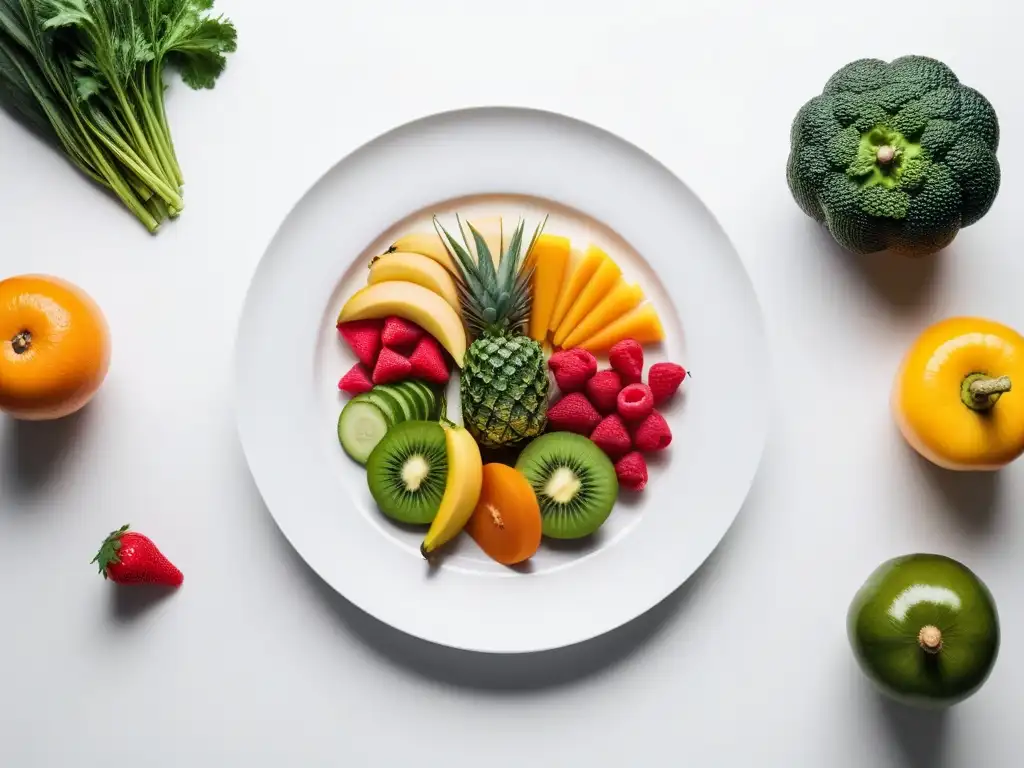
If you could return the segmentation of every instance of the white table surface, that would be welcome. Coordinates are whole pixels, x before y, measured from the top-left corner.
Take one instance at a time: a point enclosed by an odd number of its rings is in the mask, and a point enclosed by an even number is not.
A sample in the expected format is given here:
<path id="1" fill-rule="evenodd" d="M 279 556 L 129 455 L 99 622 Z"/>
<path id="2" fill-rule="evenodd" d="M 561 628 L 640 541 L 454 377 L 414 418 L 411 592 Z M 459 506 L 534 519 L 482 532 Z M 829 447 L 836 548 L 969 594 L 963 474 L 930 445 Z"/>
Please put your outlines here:
<path id="1" fill-rule="evenodd" d="M 240 29 L 240 48 L 213 94 L 173 88 L 168 109 L 188 182 L 186 214 L 154 239 L 53 153 L 0 114 L 0 263 L 4 275 L 46 270 L 80 283 L 102 304 L 114 331 L 114 362 L 102 394 L 79 418 L 33 427 L 0 420 L 0 766 L 108 766 L 112 755 L 144 756 L 146 766 L 551 766 L 1008 767 L 1021 765 L 1024 659 L 1016 650 L 1024 625 L 1024 463 L 986 476 L 951 476 L 928 468 L 903 446 L 886 410 L 889 384 L 904 348 L 926 323 L 954 313 L 984 314 L 1024 329 L 1021 208 L 1024 203 L 1024 108 L 1020 96 L 1019 10 L 1006 0 L 932 1 L 928 11 L 796 0 L 659 2 L 422 0 L 364 2 L 219 0 Z M 692 186 L 718 216 L 747 264 L 765 312 L 775 367 L 749 386 L 774 388 L 775 423 L 759 476 L 737 524 L 699 575 L 654 611 L 608 636 L 547 655 L 508 658 L 474 656 L 420 644 L 362 614 L 320 583 L 283 540 L 255 490 L 235 438 L 229 388 L 234 329 L 250 275 L 290 205 L 337 159 L 385 129 L 437 110 L 484 104 L 524 105 L 561 111 L 616 132 L 654 154 Z M 844 257 L 790 199 L 784 173 L 791 117 L 835 69 L 854 58 L 936 55 L 993 101 L 1001 119 L 1003 186 L 993 210 L 938 257 L 917 261 Z M 849 599 L 881 560 L 912 551 L 936 551 L 961 559 L 984 577 L 998 599 L 1005 641 L 996 669 L 981 693 L 944 715 L 922 714 L 883 703 L 855 668 L 843 625 Z M 88 563 L 104 534 L 127 521 L 152 536 L 187 576 L 181 591 L 156 603 L 104 582 Z"/>

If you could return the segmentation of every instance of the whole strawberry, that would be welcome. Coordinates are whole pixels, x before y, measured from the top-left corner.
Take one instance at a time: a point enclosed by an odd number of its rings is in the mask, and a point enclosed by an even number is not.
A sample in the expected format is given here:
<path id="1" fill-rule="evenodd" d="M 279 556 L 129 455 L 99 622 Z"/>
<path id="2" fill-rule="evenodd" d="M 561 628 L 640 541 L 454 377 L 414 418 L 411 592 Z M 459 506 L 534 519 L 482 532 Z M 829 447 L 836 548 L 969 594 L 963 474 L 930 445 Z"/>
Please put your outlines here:
<path id="1" fill-rule="evenodd" d="M 91 562 L 98 564 L 99 571 L 104 577 L 118 584 L 152 584 L 177 587 L 183 583 L 183 573 L 169 561 L 149 538 L 142 534 L 130 530 L 127 524 L 109 534 L 102 544 L 100 550 Z"/>

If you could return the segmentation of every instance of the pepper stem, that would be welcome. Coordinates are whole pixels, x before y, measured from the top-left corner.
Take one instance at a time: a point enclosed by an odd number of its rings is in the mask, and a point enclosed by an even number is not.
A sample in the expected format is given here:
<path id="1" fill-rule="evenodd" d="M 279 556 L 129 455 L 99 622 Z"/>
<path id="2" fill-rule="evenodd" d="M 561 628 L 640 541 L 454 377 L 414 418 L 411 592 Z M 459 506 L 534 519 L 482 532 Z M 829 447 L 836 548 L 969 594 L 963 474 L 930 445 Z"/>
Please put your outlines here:
<path id="1" fill-rule="evenodd" d="M 927 653 L 932 654 L 937 654 L 941 649 L 943 644 L 941 631 L 933 625 L 927 625 L 920 630 L 918 637 L 919 646 Z"/>
<path id="2" fill-rule="evenodd" d="M 19 355 L 23 354 L 28 350 L 31 345 L 32 339 L 32 335 L 28 330 L 24 330 L 14 336 L 11 340 L 12 347 L 14 352 Z"/>
<path id="3" fill-rule="evenodd" d="M 983 373 L 974 373 L 966 376 L 961 385 L 961 400 L 968 407 L 977 411 L 983 411 L 992 408 L 1002 394 L 1009 392 L 1012 388 L 1012 382 L 1008 376 L 992 377 Z"/>
<path id="4" fill-rule="evenodd" d="M 882 146 L 877 150 L 876 157 L 877 162 L 881 165 L 886 166 L 890 165 L 896 157 L 897 153 L 894 147 L 887 144 Z"/>

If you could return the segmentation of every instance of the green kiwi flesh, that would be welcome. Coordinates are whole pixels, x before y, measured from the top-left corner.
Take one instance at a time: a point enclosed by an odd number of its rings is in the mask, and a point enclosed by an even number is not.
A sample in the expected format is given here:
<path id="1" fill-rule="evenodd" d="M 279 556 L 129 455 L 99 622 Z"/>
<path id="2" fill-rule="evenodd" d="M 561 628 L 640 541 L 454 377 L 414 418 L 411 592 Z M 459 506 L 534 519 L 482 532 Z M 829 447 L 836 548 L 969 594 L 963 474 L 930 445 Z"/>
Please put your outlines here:
<path id="1" fill-rule="evenodd" d="M 446 483 L 448 471 L 445 432 L 438 422 L 406 421 L 393 426 L 375 446 L 367 459 L 366 467 L 369 490 L 382 513 L 400 523 L 418 525 L 431 523 L 440 506 Z"/>
<path id="2" fill-rule="evenodd" d="M 567 431 L 544 434 L 530 443 L 521 453 L 515 468 L 525 475 L 533 488 L 541 510 L 543 535 L 556 539 L 577 539 L 586 537 L 597 531 L 610 515 L 618 495 L 618 482 L 614 466 L 608 457 L 590 439 Z"/>

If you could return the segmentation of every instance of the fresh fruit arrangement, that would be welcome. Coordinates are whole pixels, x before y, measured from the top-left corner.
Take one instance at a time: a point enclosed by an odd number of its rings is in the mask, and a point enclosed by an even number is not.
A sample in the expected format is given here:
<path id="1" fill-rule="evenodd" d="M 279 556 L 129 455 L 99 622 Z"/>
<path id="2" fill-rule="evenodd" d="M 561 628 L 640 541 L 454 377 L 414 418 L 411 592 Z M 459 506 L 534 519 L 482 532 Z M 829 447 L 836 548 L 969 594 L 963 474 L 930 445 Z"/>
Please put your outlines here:
<path id="1" fill-rule="evenodd" d="M 803 212 L 825 226 L 843 247 L 860 254 L 886 250 L 920 257 L 949 246 L 960 230 L 977 222 L 991 209 L 1000 185 L 1000 167 L 996 155 L 1000 132 L 996 113 L 985 96 L 961 83 L 952 70 L 940 61 L 922 56 L 905 56 L 888 63 L 875 59 L 858 59 L 830 76 L 821 94 L 806 102 L 793 121 L 787 176 L 792 195 Z"/>
<path id="2" fill-rule="evenodd" d="M 643 382 L 644 359 L 642 346 L 635 340 L 627 339 L 614 344 L 609 353 L 610 368 L 598 371 L 596 358 L 587 350 L 580 348 L 563 350 L 552 355 L 548 362 L 557 386 L 564 395 L 549 408 L 548 417 L 551 430 L 587 435 L 615 464 L 614 468 L 621 486 L 632 491 L 643 491 L 648 481 L 648 469 L 645 454 L 663 450 L 672 443 L 672 432 L 665 418 L 655 407 L 668 401 L 675 395 L 687 374 L 683 367 L 671 362 L 661 362 L 650 366 L 647 383 Z"/>
<path id="3" fill-rule="evenodd" d="M 656 311 L 607 253 L 593 245 L 575 253 L 569 239 L 545 232 L 546 217 L 527 239 L 523 220 L 507 233 L 501 216 L 469 222 L 456 215 L 455 235 L 434 217 L 434 232 L 407 234 L 370 262 L 367 284 L 343 304 L 336 327 L 357 361 L 339 381 L 339 389 L 352 396 L 338 416 L 338 438 L 346 454 L 365 466 L 369 491 L 381 513 L 398 524 L 428 526 L 420 551 L 429 558 L 463 530 L 498 564 L 519 564 L 536 554 L 544 539 L 580 539 L 594 534 L 612 514 L 620 488 L 641 491 L 649 481 L 645 454 L 666 449 L 673 438 L 668 423 L 656 408 L 675 394 L 687 372 L 675 364 L 652 365 L 645 383 L 643 345 L 660 342 L 665 334 Z M 456 366 L 463 427 L 454 426 L 447 418 L 443 388 L 452 378 L 449 362 Z M 516 464 L 483 461 L 481 449 L 517 451 Z M 609 367 L 601 371 L 595 352 L 607 351 Z M 552 379 L 562 396 L 552 404 Z"/>
<path id="4" fill-rule="evenodd" d="M 986 585 L 966 566 L 947 557 L 931 554 L 914 554 L 892 559 L 879 566 L 856 594 L 848 610 L 848 635 L 856 658 L 864 673 L 886 694 L 904 703 L 941 708 L 962 701 L 975 693 L 987 679 L 995 663 L 1000 645 L 999 620 L 994 600 Z"/>

